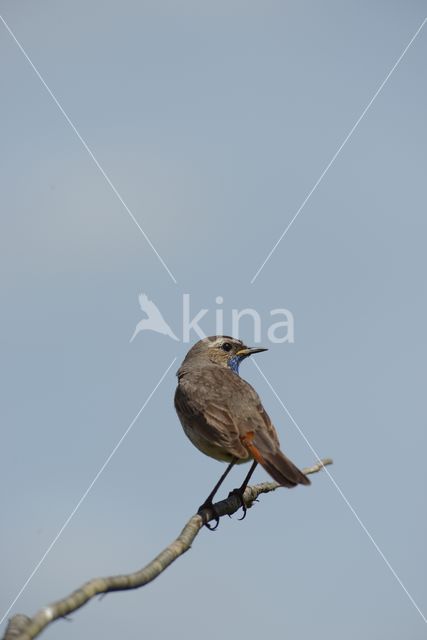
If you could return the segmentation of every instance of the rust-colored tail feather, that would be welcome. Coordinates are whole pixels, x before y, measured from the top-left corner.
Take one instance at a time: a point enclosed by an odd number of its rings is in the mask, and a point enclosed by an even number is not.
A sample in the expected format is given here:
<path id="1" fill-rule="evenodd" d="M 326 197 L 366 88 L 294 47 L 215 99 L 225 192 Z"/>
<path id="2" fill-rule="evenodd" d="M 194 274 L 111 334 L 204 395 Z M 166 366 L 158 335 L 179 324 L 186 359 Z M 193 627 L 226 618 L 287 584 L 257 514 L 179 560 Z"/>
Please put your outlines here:
<path id="1" fill-rule="evenodd" d="M 300 470 L 279 450 L 279 451 L 273 454 L 263 455 L 263 462 L 260 462 L 264 468 L 273 478 L 277 482 L 281 485 L 287 487 L 293 487 L 298 484 L 309 485 L 311 480 Z"/>
<path id="2" fill-rule="evenodd" d="M 245 444 L 253 457 L 269 474 L 276 482 L 282 486 L 292 488 L 299 484 L 307 485 L 311 484 L 309 478 L 300 470 L 296 467 L 297 466 L 279 450 L 270 452 L 264 448 L 262 453 L 254 443 L 245 442 Z"/>

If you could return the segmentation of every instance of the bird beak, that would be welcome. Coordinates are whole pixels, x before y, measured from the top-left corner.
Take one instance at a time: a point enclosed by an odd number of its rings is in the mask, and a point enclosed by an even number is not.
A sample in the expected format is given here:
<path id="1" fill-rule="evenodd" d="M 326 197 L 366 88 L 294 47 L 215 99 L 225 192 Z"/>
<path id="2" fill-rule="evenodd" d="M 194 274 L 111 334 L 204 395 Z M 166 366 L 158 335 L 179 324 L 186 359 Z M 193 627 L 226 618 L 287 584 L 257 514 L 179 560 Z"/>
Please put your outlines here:
<path id="1" fill-rule="evenodd" d="M 236 354 L 238 356 L 246 357 L 251 355 L 255 353 L 263 352 L 268 350 L 267 348 L 257 347 L 250 348 L 246 347 L 244 348 L 239 350 Z"/>

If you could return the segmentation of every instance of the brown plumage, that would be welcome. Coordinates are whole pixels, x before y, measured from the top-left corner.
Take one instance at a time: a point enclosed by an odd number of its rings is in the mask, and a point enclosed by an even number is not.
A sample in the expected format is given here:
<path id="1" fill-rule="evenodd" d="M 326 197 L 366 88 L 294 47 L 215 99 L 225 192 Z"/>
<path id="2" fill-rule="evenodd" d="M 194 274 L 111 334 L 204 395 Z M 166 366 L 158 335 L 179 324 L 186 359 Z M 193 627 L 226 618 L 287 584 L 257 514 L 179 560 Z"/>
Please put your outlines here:
<path id="1" fill-rule="evenodd" d="M 238 366 L 242 360 L 253 353 L 266 350 L 256 348 L 250 349 L 239 340 L 226 336 L 213 336 L 197 342 L 188 353 L 178 372 L 178 385 L 175 396 L 175 407 L 185 432 L 194 445 L 204 453 L 216 459 L 230 463 L 229 467 L 252 460 L 259 464 L 283 487 L 293 487 L 299 484 L 309 485 L 310 481 L 281 451 L 277 433 L 256 392 L 251 385 L 238 375 Z M 245 488 L 248 480 L 255 467 L 254 463 L 241 489 Z M 211 504 L 213 497 L 212 493 L 204 505 Z"/>

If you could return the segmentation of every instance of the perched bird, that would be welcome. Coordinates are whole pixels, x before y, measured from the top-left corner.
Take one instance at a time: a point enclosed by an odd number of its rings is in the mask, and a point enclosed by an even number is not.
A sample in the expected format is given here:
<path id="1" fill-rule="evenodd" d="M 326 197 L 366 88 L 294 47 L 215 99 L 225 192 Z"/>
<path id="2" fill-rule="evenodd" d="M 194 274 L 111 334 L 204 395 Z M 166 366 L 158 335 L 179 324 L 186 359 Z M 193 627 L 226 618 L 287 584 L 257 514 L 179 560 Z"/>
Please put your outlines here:
<path id="1" fill-rule="evenodd" d="M 253 460 L 250 470 L 240 488 L 233 491 L 240 496 L 245 517 L 246 511 L 242 497 L 250 478 L 258 463 L 283 487 L 293 487 L 299 484 L 309 485 L 311 481 L 281 451 L 277 433 L 256 392 L 251 385 L 239 376 L 239 365 L 247 356 L 267 350 L 263 348 L 248 348 L 240 340 L 227 336 L 211 336 L 196 343 L 188 352 L 177 373 L 178 383 L 175 395 L 175 407 L 185 433 L 194 445 L 205 454 L 229 465 L 208 497 L 199 509 L 212 508 L 212 500 L 224 479 L 234 465 Z M 215 529 L 220 519 L 216 517 L 216 522 Z"/>
<path id="2" fill-rule="evenodd" d="M 177 341 L 178 341 L 178 337 L 174 333 L 153 301 L 149 300 L 146 294 L 141 293 L 138 298 L 141 309 L 147 316 L 138 323 L 130 340 L 131 343 L 138 333 L 144 330 L 151 330 L 168 336 Z"/>

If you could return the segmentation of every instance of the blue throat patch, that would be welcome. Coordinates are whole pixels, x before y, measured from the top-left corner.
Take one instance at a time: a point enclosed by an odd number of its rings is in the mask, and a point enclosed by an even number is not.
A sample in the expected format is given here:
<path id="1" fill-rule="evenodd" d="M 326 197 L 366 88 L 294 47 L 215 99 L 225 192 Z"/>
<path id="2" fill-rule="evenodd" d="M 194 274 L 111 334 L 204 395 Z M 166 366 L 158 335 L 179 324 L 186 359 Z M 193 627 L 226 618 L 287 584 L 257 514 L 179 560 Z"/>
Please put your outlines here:
<path id="1" fill-rule="evenodd" d="M 228 367 L 232 369 L 235 373 L 239 375 L 239 366 L 242 360 L 243 360 L 242 356 L 238 356 L 236 355 L 234 356 L 228 360 Z"/>

